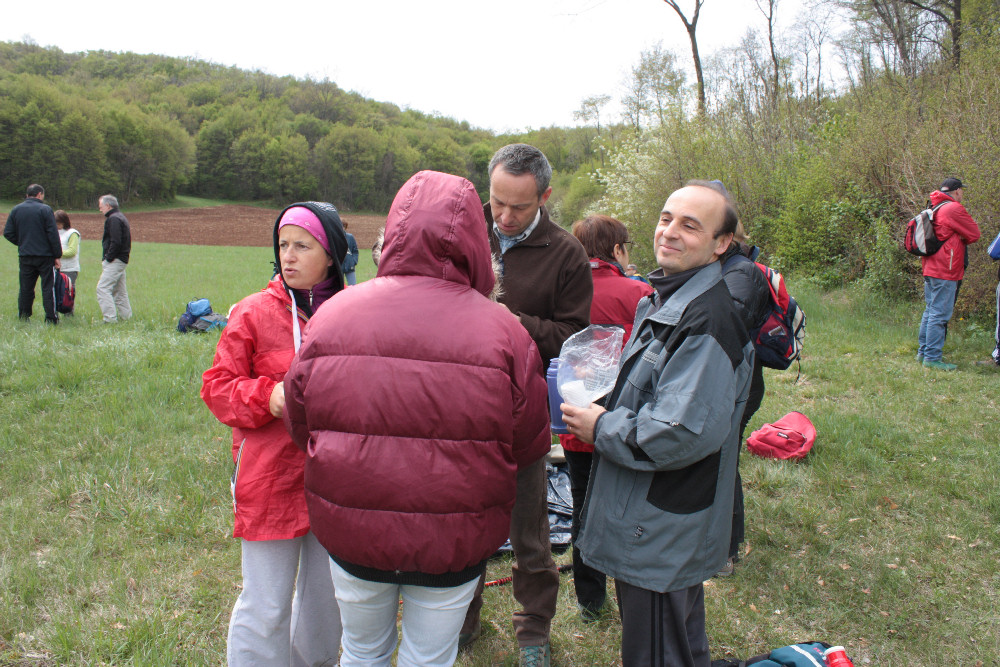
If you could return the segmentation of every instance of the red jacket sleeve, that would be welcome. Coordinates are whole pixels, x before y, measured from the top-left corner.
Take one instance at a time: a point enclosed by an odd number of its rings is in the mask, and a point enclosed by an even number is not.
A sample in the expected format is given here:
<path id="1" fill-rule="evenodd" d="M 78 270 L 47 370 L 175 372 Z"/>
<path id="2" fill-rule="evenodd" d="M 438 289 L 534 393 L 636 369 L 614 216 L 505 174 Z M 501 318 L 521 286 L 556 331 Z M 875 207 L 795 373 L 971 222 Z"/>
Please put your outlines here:
<path id="1" fill-rule="evenodd" d="M 244 310 L 236 307 L 219 340 L 213 364 L 203 375 L 201 397 L 211 412 L 225 425 L 240 428 L 258 428 L 276 418 L 270 413 L 269 403 L 271 393 L 278 380 L 259 376 L 254 372 L 253 365 L 257 336 L 255 323 Z"/>
<path id="2" fill-rule="evenodd" d="M 954 232 L 967 244 L 972 244 L 980 240 L 981 232 L 977 224 L 965 208 L 960 204 L 956 206 L 947 205 L 948 213 L 947 221 Z"/>

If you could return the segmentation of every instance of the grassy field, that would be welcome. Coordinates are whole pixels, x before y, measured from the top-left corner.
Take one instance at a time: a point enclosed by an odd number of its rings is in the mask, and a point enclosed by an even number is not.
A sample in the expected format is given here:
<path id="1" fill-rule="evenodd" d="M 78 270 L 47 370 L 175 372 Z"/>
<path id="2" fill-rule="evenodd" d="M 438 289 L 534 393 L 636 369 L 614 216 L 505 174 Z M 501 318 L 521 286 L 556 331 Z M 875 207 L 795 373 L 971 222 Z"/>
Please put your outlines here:
<path id="1" fill-rule="evenodd" d="M 0 665 L 222 665 L 228 614 L 239 590 L 239 546 L 231 535 L 229 431 L 213 419 L 198 397 L 201 372 L 211 363 L 216 335 L 178 334 L 173 328 L 188 299 L 207 296 L 219 312 L 268 281 L 272 252 L 267 249 L 135 244 L 127 279 L 135 317 L 127 324 L 103 326 L 94 299 L 100 244 L 84 240 L 77 315 L 54 327 L 43 327 L 40 300 L 31 324 L 16 319 L 17 261 L 14 246 L 0 243 L 0 527 Z M 1000 654 L 1000 492 L 1000 428 L 996 419 L 1000 374 L 971 364 L 992 349 L 992 332 L 967 321 L 953 321 L 944 354 L 960 366 L 953 374 L 926 371 L 913 361 L 920 305 L 888 305 L 848 292 L 822 293 L 792 282 L 792 289 L 810 317 L 801 381 L 794 383 L 796 372 L 768 373 L 768 393 L 751 429 L 797 408 L 811 417 L 820 433 L 813 453 L 802 463 L 786 463 L 742 457 L 748 516 L 747 553 L 733 576 L 707 583 L 708 628 L 714 656 L 746 657 L 795 641 L 815 639 L 844 644 L 857 665 L 996 665 Z M 598 624 L 584 625 L 577 619 L 569 576 L 565 574 L 553 634 L 553 665 L 617 665 L 620 631 L 612 609 Z M 458 665 L 515 665 L 518 656 L 509 619 L 513 606 L 509 586 L 487 589 L 483 637 Z M 509 573 L 509 561 L 491 563 L 491 579 Z M 369 278 L 375 267 L 363 257 L 358 279 Z"/>

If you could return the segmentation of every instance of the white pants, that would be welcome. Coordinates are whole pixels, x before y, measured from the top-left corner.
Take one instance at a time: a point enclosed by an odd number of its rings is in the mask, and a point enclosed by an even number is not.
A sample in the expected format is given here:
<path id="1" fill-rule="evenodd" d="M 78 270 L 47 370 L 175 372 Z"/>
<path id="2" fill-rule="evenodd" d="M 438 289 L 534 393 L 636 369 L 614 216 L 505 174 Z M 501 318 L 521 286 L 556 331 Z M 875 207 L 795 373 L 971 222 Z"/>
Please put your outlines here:
<path id="1" fill-rule="evenodd" d="M 311 532 L 302 537 L 286 540 L 256 541 L 242 540 L 243 589 L 236 602 L 231 617 L 227 642 L 227 660 L 229 667 L 317 667 L 323 665 L 336 665 L 340 646 L 341 629 L 339 611 L 330 574 L 330 556 Z"/>
<path id="2" fill-rule="evenodd" d="M 126 320 L 130 318 L 132 313 L 127 291 L 126 280 L 126 264 L 117 259 L 112 262 L 102 261 L 102 272 L 96 287 L 96 297 L 105 323 L 113 323 L 119 320 Z"/>
<path id="3" fill-rule="evenodd" d="M 448 667 L 456 661 L 458 646 L 458 636 L 468 608 L 478 583 L 478 579 L 450 588 L 432 588 L 423 586 L 376 583 L 352 576 L 331 560 L 331 569 L 343 620 L 343 652 L 340 667 L 387 667 L 396 645 L 396 622 L 400 596 L 402 596 L 402 639 L 399 647 L 397 667 Z"/>

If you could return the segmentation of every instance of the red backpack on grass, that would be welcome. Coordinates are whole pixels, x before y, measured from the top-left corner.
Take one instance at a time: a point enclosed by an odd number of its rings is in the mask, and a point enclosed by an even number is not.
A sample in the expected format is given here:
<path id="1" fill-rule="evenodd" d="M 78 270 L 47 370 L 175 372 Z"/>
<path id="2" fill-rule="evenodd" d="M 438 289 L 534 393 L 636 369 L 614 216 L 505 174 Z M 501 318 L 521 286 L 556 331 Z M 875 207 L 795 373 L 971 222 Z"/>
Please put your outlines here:
<path id="1" fill-rule="evenodd" d="M 749 436 L 746 441 L 749 451 L 758 456 L 766 458 L 787 459 L 803 459 L 811 449 L 815 441 L 817 433 L 815 427 L 805 415 L 799 412 L 790 412 L 780 419 L 773 423 L 764 425 Z"/>

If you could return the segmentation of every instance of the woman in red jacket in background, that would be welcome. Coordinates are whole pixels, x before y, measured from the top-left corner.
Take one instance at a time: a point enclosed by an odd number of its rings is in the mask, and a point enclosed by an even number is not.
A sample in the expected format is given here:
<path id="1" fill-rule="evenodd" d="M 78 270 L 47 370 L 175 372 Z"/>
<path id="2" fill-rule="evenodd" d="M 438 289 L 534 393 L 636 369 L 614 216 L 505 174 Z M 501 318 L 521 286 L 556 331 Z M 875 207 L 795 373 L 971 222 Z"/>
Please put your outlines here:
<path id="1" fill-rule="evenodd" d="M 235 467 L 231 482 L 235 520 L 234 537 L 242 538 L 243 587 L 231 615 L 227 645 L 227 661 L 230 666 L 287 665 L 291 667 L 336 664 L 340 648 L 341 626 L 327 553 L 310 530 L 303 483 L 305 456 L 289 437 L 281 418 L 284 405 L 283 379 L 300 344 L 302 328 L 320 305 L 343 288 L 342 264 L 348 245 L 336 208 L 328 204 L 307 202 L 286 207 L 274 224 L 275 266 L 281 268 L 264 290 L 241 300 L 233 309 L 219 341 L 213 365 L 203 374 L 202 398 L 218 420 L 233 428 L 232 448 Z"/>
<path id="2" fill-rule="evenodd" d="M 593 215 L 573 223 L 572 232 L 584 247 L 589 257 L 593 276 L 594 294 L 591 309 L 591 324 L 619 326 L 625 330 L 623 344 L 627 342 L 631 334 L 638 302 L 653 292 L 653 288 L 646 283 L 627 277 L 623 268 L 629 265 L 629 249 L 628 230 L 620 220 L 604 215 Z M 575 545 L 580 526 L 580 512 L 583 506 L 589 480 L 594 447 L 570 435 L 560 435 L 559 439 L 565 453 L 569 469 L 573 509 L 572 525 L 574 586 L 581 615 L 586 622 L 596 620 L 605 601 L 606 584 L 605 575 L 591 568 L 583 562 Z"/>

